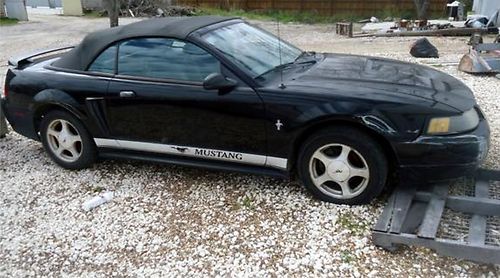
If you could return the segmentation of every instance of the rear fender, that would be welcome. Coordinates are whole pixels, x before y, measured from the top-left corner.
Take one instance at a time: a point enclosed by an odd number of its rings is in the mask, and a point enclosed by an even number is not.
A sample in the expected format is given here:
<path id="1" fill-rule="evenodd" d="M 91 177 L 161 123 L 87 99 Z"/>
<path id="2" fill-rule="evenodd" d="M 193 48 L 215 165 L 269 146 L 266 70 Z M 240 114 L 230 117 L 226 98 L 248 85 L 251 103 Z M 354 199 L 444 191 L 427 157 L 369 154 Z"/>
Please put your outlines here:
<path id="1" fill-rule="evenodd" d="M 46 89 L 36 94 L 33 99 L 34 99 L 32 110 L 34 113 L 35 118 L 39 118 L 49 107 L 59 107 L 70 112 L 78 118 L 78 119 L 83 121 L 87 119 L 87 116 L 81 111 L 77 109 L 80 105 L 75 99 L 65 92 L 60 90 L 54 89 Z"/>

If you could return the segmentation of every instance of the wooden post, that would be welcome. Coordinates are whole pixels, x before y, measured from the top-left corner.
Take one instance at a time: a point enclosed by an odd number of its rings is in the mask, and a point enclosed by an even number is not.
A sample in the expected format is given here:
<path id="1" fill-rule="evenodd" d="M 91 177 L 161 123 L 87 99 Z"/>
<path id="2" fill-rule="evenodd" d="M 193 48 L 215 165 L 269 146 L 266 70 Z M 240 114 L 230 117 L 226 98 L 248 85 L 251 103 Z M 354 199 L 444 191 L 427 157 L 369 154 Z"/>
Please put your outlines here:
<path id="1" fill-rule="evenodd" d="M 5 17 L 6 17 L 5 8 L 5 2 L 4 0 L 0 0 L 0 18 Z"/>
<path id="2" fill-rule="evenodd" d="M 2 102 L 0 99 L 0 138 L 6 137 L 5 136 L 8 132 L 7 124 L 5 118 L 5 117 L 2 111 L 2 107 L 1 102 Z"/>

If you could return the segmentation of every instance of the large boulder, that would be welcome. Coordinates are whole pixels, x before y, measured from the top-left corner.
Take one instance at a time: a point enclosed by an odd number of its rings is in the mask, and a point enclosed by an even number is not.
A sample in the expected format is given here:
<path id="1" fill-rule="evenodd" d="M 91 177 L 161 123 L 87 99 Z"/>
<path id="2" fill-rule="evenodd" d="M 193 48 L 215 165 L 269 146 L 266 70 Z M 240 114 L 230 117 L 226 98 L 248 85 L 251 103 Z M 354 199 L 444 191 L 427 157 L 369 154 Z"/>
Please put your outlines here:
<path id="1" fill-rule="evenodd" d="M 418 58 L 439 58 L 438 49 L 427 40 L 427 38 L 423 38 L 418 40 L 414 43 L 412 45 L 410 52 L 411 55 Z"/>

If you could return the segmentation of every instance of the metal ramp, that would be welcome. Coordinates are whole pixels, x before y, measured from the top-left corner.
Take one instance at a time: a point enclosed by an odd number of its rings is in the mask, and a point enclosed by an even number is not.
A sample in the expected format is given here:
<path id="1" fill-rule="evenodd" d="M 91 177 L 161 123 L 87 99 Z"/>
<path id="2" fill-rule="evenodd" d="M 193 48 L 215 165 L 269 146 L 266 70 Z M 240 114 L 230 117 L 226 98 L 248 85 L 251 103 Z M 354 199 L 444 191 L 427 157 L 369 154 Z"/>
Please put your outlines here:
<path id="1" fill-rule="evenodd" d="M 435 183 L 423 186 L 411 186 L 397 189 L 390 198 L 372 232 L 372 239 L 376 245 L 392 251 L 396 249 L 398 245 L 410 245 L 427 247 L 442 255 L 465 259 L 481 263 L 500 264 L 500 171 L 479 169 L 473 177 L 464 178 L 454 181 Z"/>

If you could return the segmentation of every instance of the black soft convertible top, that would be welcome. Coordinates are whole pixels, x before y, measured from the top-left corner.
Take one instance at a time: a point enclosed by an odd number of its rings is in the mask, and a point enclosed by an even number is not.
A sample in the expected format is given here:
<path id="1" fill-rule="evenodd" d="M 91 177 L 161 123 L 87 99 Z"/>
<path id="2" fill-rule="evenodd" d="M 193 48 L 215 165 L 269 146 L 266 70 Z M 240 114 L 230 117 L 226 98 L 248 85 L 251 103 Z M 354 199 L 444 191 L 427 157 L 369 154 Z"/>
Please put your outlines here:
<path id="1" fill-rule="evenodd" d="M 59 60 L 55 61 L 52 65 L 56 67 L 72 70 L 84 71 L 97 55 L 114 42 L 135 37 L 167 37 L 185 40 L 192 32 L 207 26 L 237 18 L 231 17 L 207 16 L 198 16 L 196 17 L 171 17 L 150 19 L 117 27 L 94 32 L 87 35 L 80 44 L 73 49 L 62 56 Z"/>

